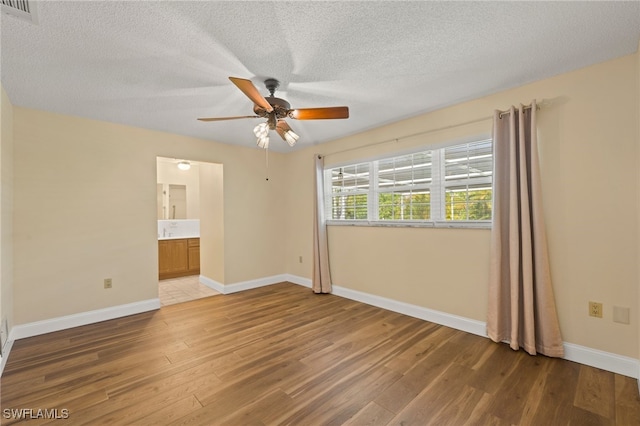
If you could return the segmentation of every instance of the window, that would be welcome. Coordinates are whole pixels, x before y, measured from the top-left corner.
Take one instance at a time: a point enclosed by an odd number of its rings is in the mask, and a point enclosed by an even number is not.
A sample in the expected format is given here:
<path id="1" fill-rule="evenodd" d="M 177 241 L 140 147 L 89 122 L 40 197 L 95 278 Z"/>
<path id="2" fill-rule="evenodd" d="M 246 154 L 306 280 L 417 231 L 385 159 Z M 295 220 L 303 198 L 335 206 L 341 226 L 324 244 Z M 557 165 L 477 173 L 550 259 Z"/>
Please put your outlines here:
<path id="1" fill-rule="evenodd" d="M 370 167 L 368 163 L 362 163 L 331 170 L 331 178 L 332 198 L 331 207 L 332 211 L 330 217 L 334 219 L 351 220 L 368 219 L 368 200 L 370 184 L 369 171 Z"/>
<path id="2" fill-rule="evenodd" d="M 444 167 L 445 215 L 445 220 L 491 220 L 492 194 L 492 171 L 493 167 L 492 144 L 490 140 L 448 147 L 444 149 Z"/>
<path id="3" fill-rule="evenodd" d="M 372 161 L 338 167 L 325 170 L 327 217 L 334 223 L 385 223 L 412 224 L 430 226 L 450 226 L 454 224 L 464 226 L 486 226 L 490 223 L 492 207 L 492 176 L 493 164 L 491 139 L 473 142 Z"/>

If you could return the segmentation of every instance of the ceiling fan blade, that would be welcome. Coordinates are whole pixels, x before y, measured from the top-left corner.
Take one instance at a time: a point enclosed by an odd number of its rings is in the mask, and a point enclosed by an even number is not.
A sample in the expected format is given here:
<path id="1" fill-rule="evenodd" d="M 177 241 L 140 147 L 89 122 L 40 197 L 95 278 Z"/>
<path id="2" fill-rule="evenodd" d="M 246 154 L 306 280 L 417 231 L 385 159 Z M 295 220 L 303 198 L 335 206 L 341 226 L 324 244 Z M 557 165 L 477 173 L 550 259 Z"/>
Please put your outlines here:
<path id="1" fill-rule="evenodd" d="M 349 109 L 345 106 L 338 107 L 314 108 L 291 109 L 288 114 L 290 118 L 301 120 L 328 119 L 345 119 L 349 117 Z"/>
<path id="2" fill-rule="evenodd" d="M 218 121 L 231 120 L 249 118 L 261 118 L 258 116 L 235 116 L 231 117 L 224 117 L 204 118 L 199 118 L 196 120 L 208 122 L 213 121 Z"/>
<path id="3" fill-rule="evenodd" d="M 250 80 L 234 77 L 230 77 L 228 78 L 255 104 L 262 108 L 268 112 L 272 112 L 273 108 L 265 98 L 260 94 L 258 90 L 255 86 Z"/>

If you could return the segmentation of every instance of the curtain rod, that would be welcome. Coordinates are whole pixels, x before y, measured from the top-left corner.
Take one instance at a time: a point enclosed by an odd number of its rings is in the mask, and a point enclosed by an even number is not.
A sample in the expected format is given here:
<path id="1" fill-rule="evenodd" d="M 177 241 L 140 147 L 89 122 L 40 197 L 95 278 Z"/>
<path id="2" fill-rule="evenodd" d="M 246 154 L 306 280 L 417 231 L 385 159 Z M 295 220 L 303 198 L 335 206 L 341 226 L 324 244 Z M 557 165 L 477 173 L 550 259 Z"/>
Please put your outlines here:
<path id="1" fill-rule="evenodd" d="M 431 133 L 477 123 L 491 119 L 493 119 L 493 115 L 483 117 L 465 122 L 437 128 L 431 129 L 424 131 L 392 139 L 385 140 L 364 145 L 324 154 L 324 157 L 338 154 L 385 144 L 393 142 L 399 142 L 399 140 Z M 499 118 L 502 118 L 503 115 L 510 114 L 510 110 L 508 110 L 499 112 Z M 543 100 L 537 104 L 536 109 L 539 110 L 546 100 Z M 525 109 L 531 109 L 532 105 L 528 104 L 523 107 Z"/>
<path id="2" fill-rule="evenodd" d="M 381 141 L 342 150 L 329 153 L 324 155 L 325 157 L 328 156 L 351 151 L 362 149 L 393 142 L 398 142 L 402 139 L 406 139 L 412 137 L 418 136 L 435 132 L 463 126 L 480 122 L 488 120 L 493 118 L 493 116 L 487 116 L 481 118 L 465 122 L 447 126 L 431 129 L 413 134 L 405 135 L 401 137 Z"/>
<path id="3" fill-rule="evenodd" d="M 503 115 L 507 115 L 510 114 L 510 110 L 505 110 L 507 111 L 500 111 L 499 114 L 499 118 L 502 118 Z M 529 104 L 523 106 L 523 110 L 531 109 L 533 105 Z M 540 110 L 540 104 L 536 104 L 536 110 Z"/>

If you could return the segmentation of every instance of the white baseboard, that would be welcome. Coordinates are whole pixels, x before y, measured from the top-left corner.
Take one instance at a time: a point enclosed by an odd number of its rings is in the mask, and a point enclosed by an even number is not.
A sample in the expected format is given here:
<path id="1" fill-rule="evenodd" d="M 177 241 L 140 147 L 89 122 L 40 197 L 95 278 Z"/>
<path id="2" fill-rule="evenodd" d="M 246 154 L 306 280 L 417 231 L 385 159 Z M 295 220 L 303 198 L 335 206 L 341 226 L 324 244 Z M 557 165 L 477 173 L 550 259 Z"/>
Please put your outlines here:
<path id="1" fill-rule="evenodd" d="M 332 294 L 392 311 L 438 324 L 484 337 L 487 337 L 486 332 L 486 323 L 479 321 L 418 306 L 354 290 L 339 286 L 334 285 Z"/>
<path id="2" fill-rule="evenodd" d="M 224 291 L 224 286 L 223 284 L 216 281 L 203 275 L 199 275 L 199 282 L 210 288 L 219 292 L 220 293 L 225 294 Z"/>
<path id="3" fill-rule="evenodd" d="M 310 279 L 297 276 L 290 274 L 285 274 L 286 278 L 287 281 L 296 284 L 309 288 L 312 288 L 312 280 Z"/>
<path id="4" fill-rule="evenodd" d="M 8 338 L 2 350 L 2 356 L 0 359 L 0 376 L 1 376 L 3 372 L 11 350 L 13 345 L 14 341 Z"/>
<path id="5" fill-rule="evenodd" d="M 14 326 L 9 333 L 9 340 L 11 341 L 57 331 L 104 321 L 158 309 L 160 308 L 160 300 L 157 298 L 121 305 L 75 314 L 24 324 Z"/>
<path id="6" fill-rule="evenodd" d="M 565 342 L 563 345 L 565 353 L 564 359 L 626 376 L 638 379 L 639 370 L 640 364 L 639 360 L 579 345 Z"/>
<path id="7" fill-rule="evenodd" d="M 270 285 L 282 282 L 289 281 L 290 274 L 281 274 L 268 277 L 252 280 L 228 284 L 223 284 L 216 281 L 203 275 L 200 275 L 199 279 L 201 283 L 223 294 L 230 294 L 243 291 Z"/>
<path id="8" fill-rule="evenodd" d="M 487 338 L 486 329 L 486 322 L 479 321 L 418 306 L 334 285 L 332 294 L 417 318 Z M 640 360 L 594 349 L 570 343 L 564 343 L 565 354 L 564 359 L 630 377 L 639 379 L 639 392 L 640 390 Z M 311 287 L 311 279 L 288 275 L 288 281 L 297 284 L 307 287 Z"/>

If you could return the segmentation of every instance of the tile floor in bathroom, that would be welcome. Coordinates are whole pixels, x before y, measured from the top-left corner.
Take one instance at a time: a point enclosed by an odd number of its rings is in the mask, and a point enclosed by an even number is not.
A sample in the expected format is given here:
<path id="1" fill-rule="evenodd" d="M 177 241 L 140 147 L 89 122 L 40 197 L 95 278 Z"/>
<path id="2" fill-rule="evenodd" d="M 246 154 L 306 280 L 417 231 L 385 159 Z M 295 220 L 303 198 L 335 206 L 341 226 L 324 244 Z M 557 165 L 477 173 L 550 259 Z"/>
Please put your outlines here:
<path id="1" fill-rule="evenodd" d="M 161 306 L 165 306 L 202 298 L 222 294 L 199 282 L 199 275 L 183 277 L 178 278 L 161 280 L 159 282 L 159 297 L 161 302 Z"/>

